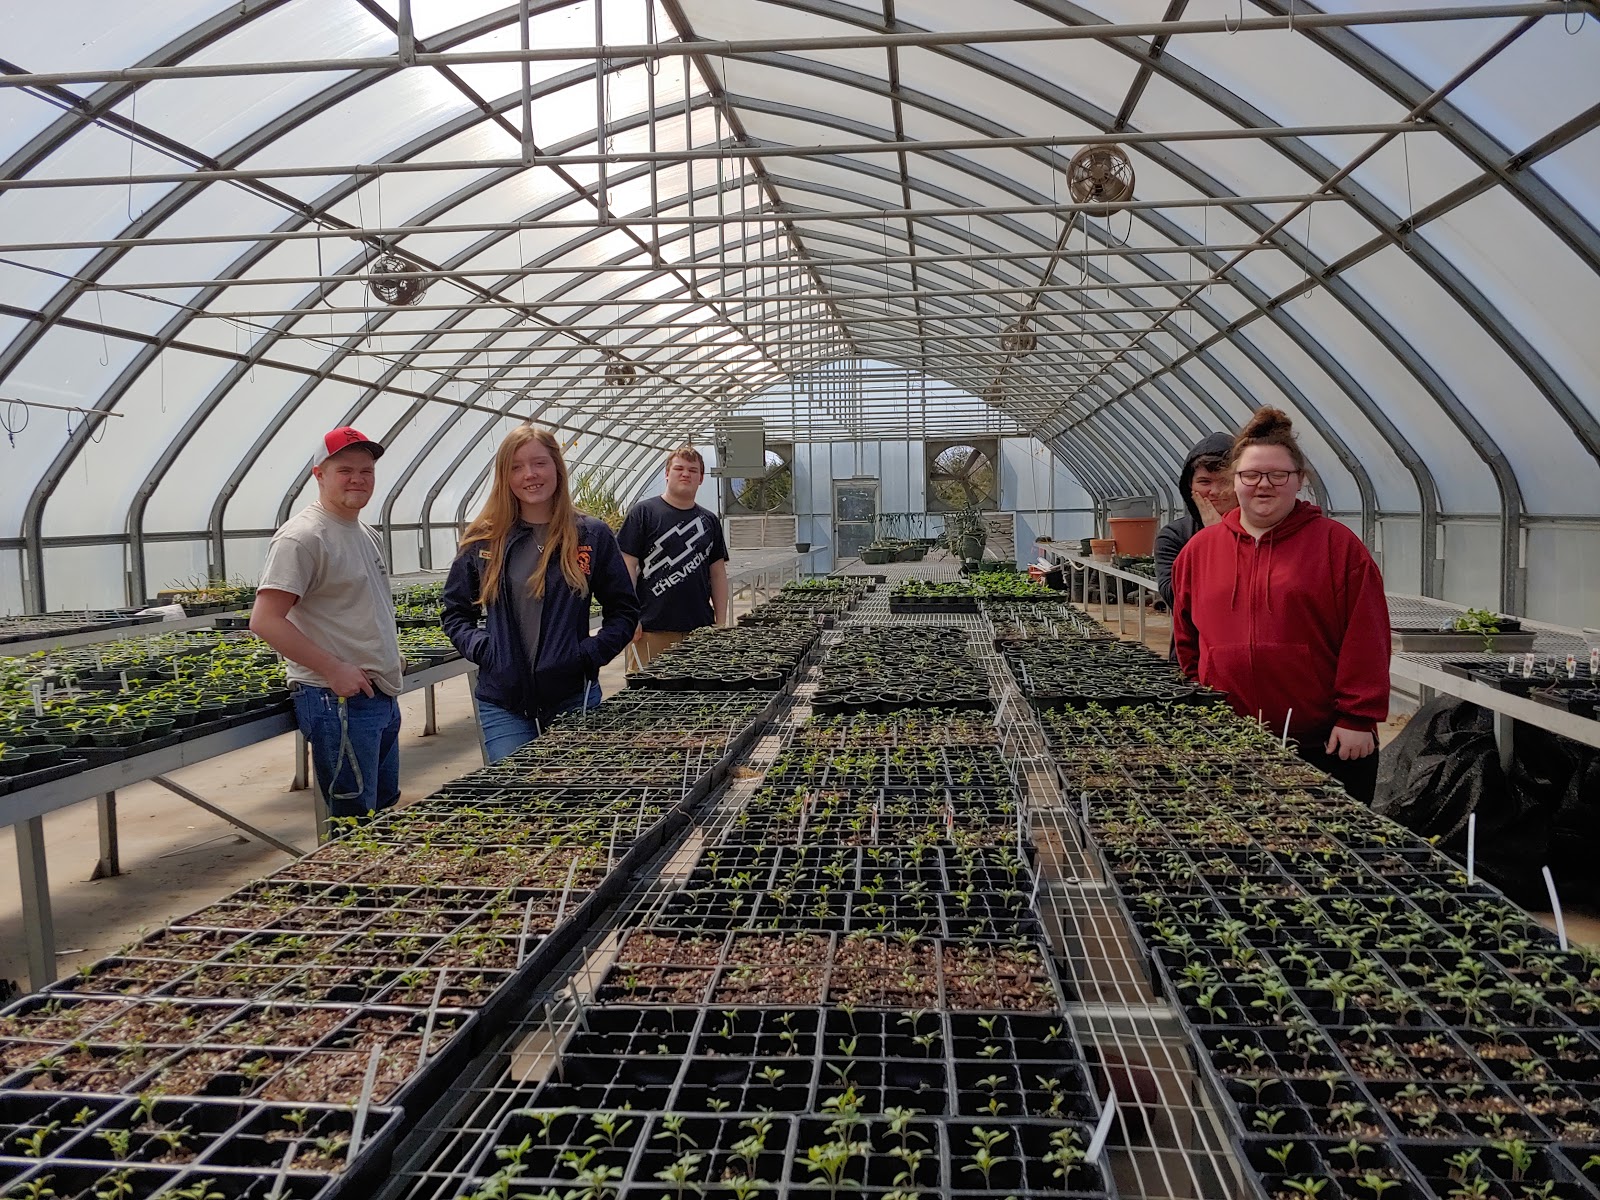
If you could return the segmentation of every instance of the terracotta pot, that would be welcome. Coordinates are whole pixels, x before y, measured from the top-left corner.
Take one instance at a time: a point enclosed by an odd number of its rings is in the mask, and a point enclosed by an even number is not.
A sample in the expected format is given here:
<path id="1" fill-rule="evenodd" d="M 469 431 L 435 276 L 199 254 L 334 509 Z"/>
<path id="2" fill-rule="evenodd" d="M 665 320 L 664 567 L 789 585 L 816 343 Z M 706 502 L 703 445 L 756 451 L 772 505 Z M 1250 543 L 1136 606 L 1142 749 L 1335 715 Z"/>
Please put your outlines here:
<path id="1" fill-rule="evenodd" d="M 1130 556 L 1148 556 L 1153 554 L 1154 542 L 1158 526 L 1156 518 L 1122 518 L 1112 517 L 1108 522 L 1117 553 Z"/>

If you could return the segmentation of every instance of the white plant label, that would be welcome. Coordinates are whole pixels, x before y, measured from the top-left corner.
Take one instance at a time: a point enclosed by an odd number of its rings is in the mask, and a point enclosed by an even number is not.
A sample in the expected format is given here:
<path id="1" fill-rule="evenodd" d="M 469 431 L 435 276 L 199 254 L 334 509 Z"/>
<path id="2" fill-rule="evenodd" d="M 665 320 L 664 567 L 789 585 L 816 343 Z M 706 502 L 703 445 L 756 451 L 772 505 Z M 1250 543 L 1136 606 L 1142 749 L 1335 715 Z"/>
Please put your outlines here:
<path id="1" fill-rule="evenodd" d="M 36 718 L 41 718 L 45 715 L 41 700 L 42 688 L 42 684 L 37 681 L 33 681 L 30 686 L 33 709 Z"/>
<path id="2" fill-rule="evenodd" d="M 1569 653 L 1566 658 L 1566 662 L 1567 674 L 1569 679 L 1575 679 L 1577 675 L 1577 658 L 1575 654 Z"/>
<path id="3" fill-rule="evenodd" d="M 1508 675 L 1513 675 L 1517 672 L 1519 663 L 1518 656 L 1514 654 L 1508 655 L 1506 671 Z"/>
<path id="4" fill-rule="evenodd" d="M 1475 851 L 1476 829 L 1476 812 L 1469 814 L 1467 834 L 1466 853 L 1466 874 L 1469 885 L 1475 882 Z"/>
<path id="5" fill-rule="evenodd" d="M 1103 1153 L 1117 1109 L 1116 1095 L 1114 1087 L 1107 1094 L 1103 1102 L 1103 1109 L 1085 1154 L 1085 1160 L 1090 1163 L 1097 1163 Z"/>
<path id="6" fill-rule="evenodd" d="M 128 680 L 127 671 L 124 669 L 119 672 L 120 684 L 120 691 L 125 694 L 128 690 Z"/>
<path id="7" fill-rule="evenodd" d="M 1535 657 L 1534 653 L 1530 652 L 1523 656 L 1522 667 L 1522 674 L 1523 678 L 1531 678 L 1534 669 L 1535 661 Z"/>
<path id="8" fill-rule="evenodd" d="M 1590 649 L 1589 656 L 1589 665 L 1591 678 L 1600 674 L 1600 647 L 1595 647 Z"/>
<path id="9" fill-rule="evenodd" d="M 1560 948 L 1564 952 L 1570 948 L 1562 910 L 1552 874 L 1547 865 L 1542 868 L 1542 874 L 1546 884 L 1556 928 Z"/>

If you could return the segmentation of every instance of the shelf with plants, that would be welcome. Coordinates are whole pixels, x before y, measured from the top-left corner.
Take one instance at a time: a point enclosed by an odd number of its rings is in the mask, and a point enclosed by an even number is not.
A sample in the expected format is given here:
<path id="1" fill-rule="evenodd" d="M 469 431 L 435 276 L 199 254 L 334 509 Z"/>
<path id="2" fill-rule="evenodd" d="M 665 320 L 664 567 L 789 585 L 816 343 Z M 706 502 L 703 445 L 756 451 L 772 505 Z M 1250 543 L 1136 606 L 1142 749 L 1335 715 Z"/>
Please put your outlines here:
<path id="1" fill-rule="evenodd" d="M 156 1195 L 201 1200 L 278 1196 L 283 1200 L 362 1195 L 378 1184 L 378 1151 L 387 1155 L 398 1135 L 398 1112 L 382 1107 L 368 1107 L 357 1128 L 355 1113 L 346 1106 L 277 1104 L 264 1105 L 218 1097 L 169 1099 L 155 1095 L 119 1100 L 9 1093 L 0 1096 L 4 1155 L 0 1155 L 0 1181 L 8 1197 L 58 1197 L 133 1198 Z M 344 1169 L 354 1139 L 358 1139 L 367 1164 Z"/>
<path id="2" fill-rule="evenodd" d="M 930 625 L 853 628 L 825 656 L 813 710 L 819 713 L 891 712 L 909 708 L 937 708 L 973 711 L 992 709 L 991 685 L 982 661 L 970 655 L 967 634 L 961 629 Z"/>
<path id="3" fill-rule="evenodd" d="M 1034 639 L 1029 641 L 1007 643 L 1002 647 L 1005 660 L 1030 702 L 1037 706 L 1073 707 L 1091 704 L 1117 708 L 1124 705 L 1174 703 L 1197 704 L 1219 704 L 1223 697 L 1184 678 L 1175 665 L 1142 646 L 1116 641 Z"/>
<path id="4" fill-rule="evenodd" d="M 674 767 L 673 787 L 657 792 L 630 785 L 625 768 L 578 788 L 553 786 L 525 761 L 516 773 L 482 768 L 427 799 L 346 829 L 316 852 L 0 1011 L 0 1086 L 39 1100 L 85 1097 L 97 1113 L 118 1098 L 242 1106 L 252 1124 L 226 1161 L 201 1154 L 195 1170 L 218 1164 L 216 1185 L 226 1196 L 269 1196 L 282 1175 L 284 1196 L 369 1195 L 370 1171 L 381 1171 L 393 1138 L 371 1137 L 348 1163 L 331 1140 L 326 1159 L 299 1148 L 285 1170 L 286 1143 L 264 1162 L 258 1151 L 271 1113 L 330 1104 L 347 1116 L 372 1104 L 372 1131 L 402 1128 L 433 1102 L 490 1034 L 687 818 L 709 780 Z M 681 695 L 666 704 L 635 696 L 608 700 L 592 714 L 557 720 L 537 744 L 577 753 L 594 742 L 606 749 L 692 737 L 711 746 L 700 771 L 718 773 L 770 710 L 771 696 Z M 114 1185 L 125 1171 L 132 1198 L 187 1184 L 189 1166 L 145 1166 L 146 1137 L 98 1152 L 92 1179 L 72 1154 L 86 1142 L 61 1143 L 41 1134 L 38 1157 L 8 1166 L 0 1145 L 0 1195 L 19 1195 Z"/>
<path id="5" fill-rule="evenodd" d="M 398 630 L 398 642 L 407 673 L 459 659 L 460 655 L 441 627 L 435 626 L 403 627 Z"/>
<path id="6" fill-rule="evenodd" d="M 1110 641 L 1114 636 L 1091 618 L 1064 600 L 1055 599 L 1020 603 L 1002 600 L 984 600 L 981 605 L 982 612 L 993 628 L 994 644 L 1001 650 L 1009 642 L 1043 640 L 1069 640 Z"/>
<path id="7" fill-rule="evenodd" d="M 1263 728 L 1223 710 L 1167 705 L 1047 710 L 1039 715 L 1068 794 L 1080 797 L 1086 834 L 1160 989 L 1172 1000 L 1262 1196 L 1592 1196 L 1592 1186 L 1556 1146 L 1586 1158 L 1600 1130 L 1593 1113 L 1600 1098 L 1600 955 L 1564 950 L 1528 915 L 1398 825 L 1378 817 L 1305 768 Z"/>
<path id="8" fill-rule="evenodd" d="M 282 659 L 252 635 L 207 630 L 143 636 L 0 661 L 0 794 L 30 787 L 97 766 L 150 753 L 288 710 L 290 702 Z M 421 630 L 408 644 L 408 672 L 459 657 L 453 647 Z"/>
<path id="9" fill-rule="evenodd" d="M 0 773 L 8 760 L 22 769 L 0 775 L 0 783 L 15 791 L 92 766 L 152 751 L 285 709 L 289 702 L 280 659 L 255 638 L 193 633 L 119 642 L 8 661 L 0 667 L 0 742 L 7 748 L 0 760 Z"/>
<path id="10" fill-rule="evenodd" d="M 958 746 L 999 745 L 999 731 L 989 713 L 934 709 L 904 709 L 882 714 L 833 715 L 813 717 L 795 731 L 791 744 L 796 747 L 840 749 Z"/>
<path id="11" fill-rule="evenodd" d="M 397 625 L 402 629 L 415 628 L 419 629 L 439 627 L 441 615 L 444 584 L 440 582 L 410 585 L 393 593 Z"/>
<path id="12" fill-rule="evenodd" d="M 461 1195 L 482 1198 L 510 1194 L 833 1198 L 919 1194 L 1104 1196 L 1112 1186 L 1102 1167 L 1084 1160 L 1099 1104 L 1030 900 L 1034 874 L 1017 832 L 1023 826 L 1011 766 L 997 753 L 994 724 L 959 711 L 813 717 L 795 730 L 750 795 L 718 820 L 691 870 L 620 941 L 550 1075 L 479 1143 Z M 968 908 L 1003 896 L 1010 924 Z M 952 789 L 951 780 L 970 773 L 970 792 Z"/>
<path id="13" fill-rule="evenodd" d="M 805 622 L 770 625 L 702 628 L 653 658 L 646 667 L 627 676 L 628 687 L 702 692 L 729 689 L 755 689 L 775 691 L 787 686 L 821 634 L 815 622 Z"/>
<path id="14" fill-rule="evenodd" d="M 161 621 L 161 616 L 138 616 L 135 610 L 84 610 L 39 614 L 7 615 L 0 618 L 0 646 L 50 637 L 61 637 L 150 624 Z"/>
<path id="15" fill-rule="evenodd" d="M 210 580 L 196 578 L 164 589 L 158 593 L 151 605 L 179 604 L 189 616 L 248 608 L 253 603 L 257 589 L 255 585 L 240 581 Z"/>
<path id="16" fill-rule="evenodd" d="M 441 625 L 443 582 L 410 585 L 396 590 L 392 594 L 395 611 L 395 621 L 400 631 L 403 648 L 407 632 L 424 633 L 432 631 L 442 632 Z M 217 627 L 222 629 L 244 630 L 249 628 L 250 609 L 253 603 L 254 589 L 236 602 L 220 605 L 222 609 L 233 610 L 227 616 L 218 618 Z"/>
<path id="17" fill-rule="evenodd" d="M 817 579 L 797 580 L 784 584 L 777 595 L 738 617 L 739 626 L 780 625 L 800 621 L 812 622 L 831 629 L 840 616 L 854 607 L 870 585 L 871 580 L 857 576 L 831 576 Z"/>
<path id="18" fill-rule="evenodd" d="M 1015 571 L 983 571 L 969 574 L 956 581 L 936 581 L 912 578 L 896 582 L 890 596 L 890 612 L 905 614 L 929 612 L 978 612 L 980 602 L 997 601 L 1011 603 L 1058 602 L 1060 595 L 1029 576 Z"/>

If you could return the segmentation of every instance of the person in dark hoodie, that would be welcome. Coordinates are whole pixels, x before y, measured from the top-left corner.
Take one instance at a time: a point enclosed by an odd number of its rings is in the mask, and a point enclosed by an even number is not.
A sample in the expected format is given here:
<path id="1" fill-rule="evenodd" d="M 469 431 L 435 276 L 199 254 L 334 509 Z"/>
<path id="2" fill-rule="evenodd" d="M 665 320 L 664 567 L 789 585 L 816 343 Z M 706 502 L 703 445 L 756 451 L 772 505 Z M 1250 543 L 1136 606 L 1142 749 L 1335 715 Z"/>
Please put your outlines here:
<path id="1" fill-rule="evenodd" d="M 1157 534 L 1154 546 L 1155 571 L 1158 590 L 1170 613 L 1173 606 L 1172 566 L 1179 553 L 1197 532 L 1216 523 L 1238 505 L 1227 473 L 1234 438 L 1224 433 L 1212 433 L 1199 440 L 1190 451 L 1180 475 L 1179 488 L 1188 514 L 1164 526 Z"/>
<path id="2" fill-rule="evenodd" d="M 1355 533 L 1296 496 L 1306 477 L 1308 466 L 1285 413 L 1270 407 L 1259 409 L 1235 438 L 1230 462 L 1240 507 L 1218 523 L 1195 534 L 1173 563 L 1174 631 L 1179 666 L 1189 678 L 1225 693 L 1235 712 L 1260 718 L 1275 734 L 1286 727 L 1303 759 L 1335 776 L 1353 797 L 1371 804 L 1378 766 L 1376 728 L 1388 716 L 1390 627 L 1381 573 Z"/>
<path id="3" fill-rule="evenodd" d="M 549 431 L 524 424 L 507 435 L 496 452 L 493 483 L 483 508 L 468 527 L 443 589 L 441 624 L 460 654 L 479 668 L 475 696 L 487 757 L 494 763 L 536 738 L 546 722 L 563 713 L 597 705 L 602 697 L 596 678 L 601 667 L 622 652 L 632 637 L 640 611 L 634 588 L 614 535 L 602 520 L 576 511 L 559 442 Z M 596 635 L 589 635 L 590 592 L 601 602 L 602 626 Z"/>
<path id="4" fill-rule="evenodd" d="M 1156 536 L 1154 548 L 1156 579 L 1159 593 L 1169 613 L 1173 602 L 1171 579 L 1172 564 L 1185 544 L 1202 528 L 1216 523 L 1228 511 L 1237 506 L 1226 467 L 1234 439 L 1225 433 L 1211 433 L 1197 442 L 1185 461 L 1178 484 L 1188 513 L 1163 527 Z M 1064 568 L 1059 565 L 1047 569 L 1034 565 L 1029 568 L 1029 576 L 1055 590 L 1065 590 Z M 1169 657 L 1176 653 L 1169 648 Z"/>

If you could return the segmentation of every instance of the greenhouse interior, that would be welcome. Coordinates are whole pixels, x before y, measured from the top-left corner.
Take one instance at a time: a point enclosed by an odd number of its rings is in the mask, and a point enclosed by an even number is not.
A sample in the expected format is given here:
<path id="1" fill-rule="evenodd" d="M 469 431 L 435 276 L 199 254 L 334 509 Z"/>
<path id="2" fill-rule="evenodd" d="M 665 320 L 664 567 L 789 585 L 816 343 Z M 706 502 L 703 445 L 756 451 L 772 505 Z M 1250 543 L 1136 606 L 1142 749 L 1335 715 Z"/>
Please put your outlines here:
<path id="1" fill-rule="evenodd" d="M 0 1200 L 1570 1200 L 1600 1197 L 1600 22 L 1593 0 L 172 0 L 6 5 L 0 41 L 0 687 L 0 809 L 16 845 L 0 862 Z"/>

